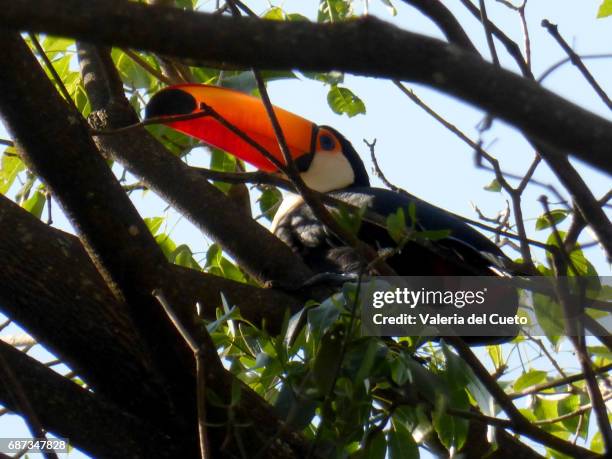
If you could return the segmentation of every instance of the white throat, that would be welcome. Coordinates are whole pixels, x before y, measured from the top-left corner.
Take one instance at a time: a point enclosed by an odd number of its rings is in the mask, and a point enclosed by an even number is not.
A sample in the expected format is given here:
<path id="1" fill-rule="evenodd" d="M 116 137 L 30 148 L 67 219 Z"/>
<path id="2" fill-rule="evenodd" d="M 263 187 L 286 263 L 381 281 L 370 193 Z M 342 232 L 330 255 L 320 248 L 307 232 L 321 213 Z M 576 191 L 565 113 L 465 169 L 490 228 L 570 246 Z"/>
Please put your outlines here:
<path id="1" fill-rule="evenodd" d="M 315 153 L 309 169 L 300 175 L 308 187 L 322 193 L 345 188 L 354 183 L 355 175 L 352 166 L 344 154 L 321 151 Z"/>
<path id="2" fill-rule="evenodd" d="M 351 164 L 343 154 L 320 151 L 315 154 L 308 170 L 302 173 L 301 176 L 307 186 L 312 189 L 319 192 L 324 193 L 345 188 L 354 183 L 355 177 Z M 303 198 L 299 195 L 292 193 L 288 193 L 278 209 L 272 222 L 271 231 L 274 233 L 278 225 L 285 216 L 303 203 Z"/>

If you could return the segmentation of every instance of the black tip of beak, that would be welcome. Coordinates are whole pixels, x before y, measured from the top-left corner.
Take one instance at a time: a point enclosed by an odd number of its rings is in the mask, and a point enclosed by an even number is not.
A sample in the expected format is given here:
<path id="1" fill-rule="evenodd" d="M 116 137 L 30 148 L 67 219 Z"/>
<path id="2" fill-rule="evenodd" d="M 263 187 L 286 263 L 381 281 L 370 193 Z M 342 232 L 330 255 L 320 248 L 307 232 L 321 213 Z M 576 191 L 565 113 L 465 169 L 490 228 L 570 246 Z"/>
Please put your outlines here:
<path id="1" fill-rule="evenodd" d="M 150 100 L 145 109 L 145 119 L 156 117 L 189 114 L 193 112 L 197 107 L 197 102 L 193 96 L 186 92 L 180 89 L 170 88 L 161 91 L 155 94 Z"/>

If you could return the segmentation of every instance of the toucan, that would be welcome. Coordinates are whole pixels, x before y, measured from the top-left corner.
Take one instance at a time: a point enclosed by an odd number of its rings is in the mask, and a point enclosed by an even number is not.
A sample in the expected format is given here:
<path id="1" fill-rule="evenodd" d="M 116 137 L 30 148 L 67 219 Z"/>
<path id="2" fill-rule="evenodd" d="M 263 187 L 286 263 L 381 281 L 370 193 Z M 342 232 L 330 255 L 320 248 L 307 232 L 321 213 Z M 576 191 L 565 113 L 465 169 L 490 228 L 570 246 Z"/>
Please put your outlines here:
<path id="1" fill-rule="evenodd" d="M 410 240 L 385 261 L 399 276 L 487 276 L 507 274 L 512 262 L 495 243 L 457 217 L 410 194 L 372 187 L 364 164 L 350 142 L 333 128 L 316 124 L 281 108 L 274 106 L 274 112 L 282 129 L 288 148 L 305 184 L 312 189 L 331 196 L 358 208 L 364 208 L 383 217 L 396 213 L 401 207 L 416 217 L 415 228 L 421 231 L 446 231 L 445 236 L 425 244 Z M 251 164 L 260 170 L 279 174 L 278 168 L 256 148 L 227 127 L 227 123 L 236 128 L 264 148 L 281 163 L 285 162 L 270 120 L 261 99 L 232 89 L 200 84 L 182 84 L 164 88 L 152 96 L 146 107 L 145 119 L 161 118 L 163 124 L 231 154 Z M 271 229 L 275 235 L 292 248 L 315 273 L 355 274 L 364 265 L 360 255 L 341 241 L 322 224 L 299 196 L 290 194 L 276 212 Z M 397 249 L 397 244 L 385 227 L 364 219 L 358 229 L 358 237 L 379 252 Z M 181 115 L 197 114 L 211 107 L 226 123 L 213 116 L 190 117 Z"/>

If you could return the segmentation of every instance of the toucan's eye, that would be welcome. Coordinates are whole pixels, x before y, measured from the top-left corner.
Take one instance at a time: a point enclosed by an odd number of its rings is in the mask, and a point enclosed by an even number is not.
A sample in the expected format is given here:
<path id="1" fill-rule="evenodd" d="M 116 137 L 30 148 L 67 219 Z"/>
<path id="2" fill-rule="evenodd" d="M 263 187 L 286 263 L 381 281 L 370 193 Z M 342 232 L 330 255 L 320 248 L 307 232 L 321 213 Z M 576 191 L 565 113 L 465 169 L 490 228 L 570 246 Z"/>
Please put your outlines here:
<path id="1" fill-rule="evenodd" d="M 335 147 L 335 141 L 330 135 L 324 134 L 320 136 L 320 145 L 323 150 L 333 150 Z"/>

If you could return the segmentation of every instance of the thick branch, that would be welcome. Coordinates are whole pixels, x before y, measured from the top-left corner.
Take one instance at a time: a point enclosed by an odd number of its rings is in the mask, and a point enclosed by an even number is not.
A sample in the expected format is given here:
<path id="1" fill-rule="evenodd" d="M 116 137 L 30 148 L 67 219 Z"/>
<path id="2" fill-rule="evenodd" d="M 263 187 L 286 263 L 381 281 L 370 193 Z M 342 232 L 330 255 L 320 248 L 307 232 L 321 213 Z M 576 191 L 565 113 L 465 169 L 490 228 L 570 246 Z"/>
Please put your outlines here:
<path id="1" fill-rule="evenodd" d="M 28 0 L 15 0 L 4 4 L 0 23 L 3 27 L 68 36 L 102 44 L 124 46 L 158 52 L 181 57 L 214 60 L 261 68 L 315 70 L 319 71 L 342 70 L 364 75 L 410 80 L 434 86 L 445 92 L 457 96 L 510 123 L 561 153 L 570 153 L 608 172 L 612 172 L 609 156 L 609 146 L 612 142 L 612 123 L 573 104 L 529 81 L 503 69 L 497 69 L 472 53 L 436 40 L 402 30 L 371 17 L 339 24 L 325 25 L 302 22 L 261 21 L 249 18 L 232 18 L 150 6 L 117 0 L 90 0 L 85 8 L 80 0 L 39 0 L 34 12 Z M 202 46 L 202 37 L 214 37 L 206 46 Z"/>
<path id="2" fill-rule="evenodd" d="M 78 232 L 89 255 L 117 299 L 125 302 L 136 327 L 141 333 L 155 361 L 152 370 L 156 372 L 155 381 L 165 390 L 160 393 L 156 414 L 161 420 L 178 411 L 193 409 L 187 388 L 193 387 L 186 378 L 178 378 L 173 375 L 185 375 L 185 362 L 190 361 L 189 351 L 168 322 L 162 309 L 150 295 L 151 291 L 166 281 L 166 260 L 151 234 L 100 154 L 88 133 L 88 127 L 80 115 L 66 105 L 44 73 L 24 42 L 17 34 L 1 32 L 0 42 L 3 52 L 0 56 L 0 64 L 4 69 L 0 77 L 0 108 L 7 128 L 23 152 L 24 157 L 61 203 L 66 215 Z"/>
<path id="3" fill-rule="evenodd" d="M 138 335 L 132 326 L 122 325 L 121 305 L 114 299 L 77 238 L 49 227 L 7 199 L 0 197 L 0 268 L 0 302 L 4 312 L 37 336 L 74 369 L 88 382 L 98 395 L 105 395 L 124 407 L 143 414 L 142 405 L 148 405 L 153 411 L 157 409 L 157 392 L 147 396 L 148 376 L 140 366 L 142 357 L 138 352 Z M 187 302 L 194 304 L 199 300 L 205 318 L 215 319 L 215 307 L 220 306 L 220 293 L 224 294 L 232 305 L 240 307 L 242 317 L 254 323 L 266 323 L 271 331 L 278 330 L 282 324 L 286 307 L 301 308 L 300 300 L 270 289 L 261 289 L 173 265 L 169 282 L 177 285 Z M 263 402 L 246 391 L 244 409 L 265 417 L 268 412 Z M 270 423 L 270 430 L 277 428 Z"/>
<path id="4" fill-rule="evenodd" d="M 96 391 L 131 410 L 145 414 L 154 407 L 160 388 L 151 383 L 152 372 L 150 359 L 143 348 L 141 338 L 127 316 L 123 307 L 111 293 L 77 238 L 51 228 L 6 198 L 0 195 L 0 310 L 13 319 L 62 360 Z M 93 355 L 96 363 L 91 365 Z"/>
<path id="5" fill-rule="evenodd" d="M 57 435 L 70 439 L 72 445 L 82 449 L 97 457 L 119 458 L 130 457 L 155 457 L 166 458 L 183 457 L 186 440 L 180 436 L 173 437 L 161 432 L 151 425 L 123 411 L 103 398 L 84 389 L 28 356 L 0 341 L 0 354 L 18 376 L 21 385 L 45 428 Z M 0 384 L 0 401 L 11 410 L 19 412 L 4 384 Z"/>
<path id="6" fill-rule="evenodd" d="M 126 402 L 143 398 L 146 390 L 144 369 L 133 368 L 136 362 L 146 362 L 137 333 L 88 257 L 78 238 L 48 226 L 6 198 L 0 196 L 0 272 L 0 302 L 3 312 L 14 319 L 54 352 L 94 388 L 112 397 L 123 395 Z M 170 275 L 189 303 L 201 302 L 203 318 L 214 320 L 216 308 L 221 307 L 221 293 L 226 296 L 230 304 L 239 307 L 243 317 L 256 325 L 265 325 L 268 332 L 275 333 L 280 329 L 287 307 L 294 312 L 301 307 L 301 300 L 272 289 L 262 289 L 178 266 L 172 266 Z M 89 364 L 97 349 L 106 349 L 96 359 L 96 365 Z M 117 381 L 140 381 L 132 394 L 129 389 L 132 385 Z M 109 379 L 111 369 L 115 377 Z M 104 388 L 107 383 L 113 387 Z"/>
<path id="7" fill-rule="evenodd" d="M 180 313 L 195 307 L 172 280 L 170 269 L 150 234 L 134 210 L 87 134 L 87 127 L 75 113 L 69 111 L 49 83 L 19 37 L 0 32 L 0 40 L 4 52 L 0 59 L 10 61 L 0 78 L 0 88 L 4 96 L 0 105 L 9 129 L 40 175 L 45 179 L 89 244 L 89 253 L 99 264 L 98 268 L 107 273 L 107 282 L 115 280 L 117 296 L 126 296 L 136 325 L 146 337 L 166 384 L 151 414 L 174 430 L 184 431 L 186 436 L 195 442 L 195 416 L 194 371 L 188 350 L 166 318 L 162 309 L 151 296 L 152 287 L 160 284 Z M 213 348 L 206 354 L 215 357 L 207 360 L 206 384 L 217 396 L 223 406 L 210 405 L 211 439 L 216 452 L 223 449 L 236 456 L 240 443 L 255 452 L 266 444 L 268 457 L 291 457 L 307 449 L 304 439 L 277 419 L 268 404 L 245 385 L 237 382 L 222 366 Z M 239 426 L 240 432 L 227 438 L 227 423 L 234 423 L 233 415 L 245 423 Z M 238 405 L 231 401 L 235 383 L 240 384 L 242 396 Z M 195 327 L 195 313 L 180 318 L 189 327 Z M 273 444 L 268 445 L 268 438 L 277 438 Z"/>

